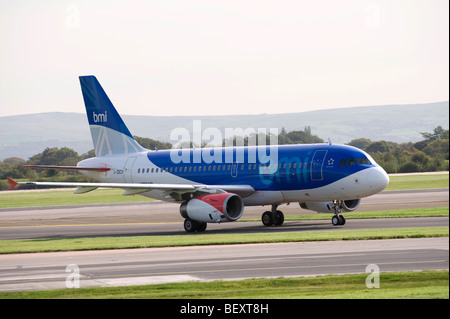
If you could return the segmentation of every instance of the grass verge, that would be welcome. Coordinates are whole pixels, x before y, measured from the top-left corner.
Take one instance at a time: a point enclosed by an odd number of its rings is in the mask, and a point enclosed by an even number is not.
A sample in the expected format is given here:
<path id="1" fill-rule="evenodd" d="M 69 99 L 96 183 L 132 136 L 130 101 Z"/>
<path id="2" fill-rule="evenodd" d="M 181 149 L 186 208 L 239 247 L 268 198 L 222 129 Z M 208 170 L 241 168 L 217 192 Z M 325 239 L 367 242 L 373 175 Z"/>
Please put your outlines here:
<path id="1" fill-rule="evenodd" d="M 27 253 L 86 250 L 119 249 L 187 246 L 202 245 L 217 245 L 263 243 L 317 241 L 346 240 L 359 240 L 384 239 L 438 237 L 449 237 L 449 227 L 428 227 L 426 228 L 404 228 L 382 229 L 341 230 L 329 231 L 271 232 L 269 236 L 266 232 L 262 233 L 232 234 L 188 234 L 168 236 L 140 236 L 118 237 L 72 238 L 52 239 L 54 238 L 36 239 L 0 240 L 0 254 L 17 253 Z"/>
<path id="2" fill-rule="evenodd" d="M 0 208 L 31 207 L 53 206 L 68 205 L 108 204 L 115 203 L 122 203 L 145 202 L 151 201 L 153 200 L 142 196 L 123 196 L 124 189 L 98 189 L 96 190 L 85 194 L 75 195 L 73 190 L 47 190 L 43 191 L 9 192 L 0 192 Z"/>
<path id="3" fill-rule="evenodd" d="M 422 189 L 445 188 L 449 188 L 449 174 L 436 174 L 434 175 L 414 175 L 394 176 L 390 176 L 390 182 L 386 190 L 405 190 Z"/>
<path id="4" fill-rule="evenodd" d="M 31 291 L 0 293 L 0 299 L 47 298 L 63 299 L 68 298 L 119 298 L 172 299 L 221 299 L 225 297 L 236 299 L 329 299 L 333 298 L 348 299 L 449 299 L 449 273 L 447 269 L 442 271 L 398 272 L 380 274 L 380 288 L 367 289 L 365 282 L 368 274 L 332 275 L 309 277 L 262 279 L 253 279 L 234 281 L 193 282 L 121 287 L 91 288 L 67 289 L 43 291 Z M 179 308 L 173 310 L 175 315 L 179 312 Z M 270 300 L 265 302 L 270 304 Z"/>

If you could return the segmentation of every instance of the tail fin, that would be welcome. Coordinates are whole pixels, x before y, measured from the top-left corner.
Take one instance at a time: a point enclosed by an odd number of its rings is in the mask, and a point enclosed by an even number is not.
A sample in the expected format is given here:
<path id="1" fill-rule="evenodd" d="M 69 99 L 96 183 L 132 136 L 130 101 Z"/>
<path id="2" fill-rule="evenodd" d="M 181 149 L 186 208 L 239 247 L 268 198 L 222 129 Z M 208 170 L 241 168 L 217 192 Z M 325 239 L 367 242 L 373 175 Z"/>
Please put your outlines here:
<path id="1" fill-rule="evenodd" d="M 85 105 L 95 151 L 97 157 L 139 152 L 145 150 L 136 141 L 133 137 L 113 105 L 106 94 L 95 76 L 79 76 L 81 88 Z"/>

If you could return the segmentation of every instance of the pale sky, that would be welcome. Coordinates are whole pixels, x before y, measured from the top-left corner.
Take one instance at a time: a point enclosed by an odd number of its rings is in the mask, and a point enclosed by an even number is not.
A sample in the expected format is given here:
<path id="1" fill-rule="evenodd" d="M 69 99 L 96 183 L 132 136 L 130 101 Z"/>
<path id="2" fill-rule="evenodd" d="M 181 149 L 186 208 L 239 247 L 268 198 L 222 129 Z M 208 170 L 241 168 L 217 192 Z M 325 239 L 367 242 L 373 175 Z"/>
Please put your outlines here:
<path id="1" fill-rule="evenodd" d="M 0 116 L 47 112 L 85 112 L 78 75 L 95 75 L 120 113 L 130 115 L 204 115 L 286 113 L 341 107 L 437 102 L 449 100 L 449 0 L 317 0 L 267 1 L 233 0 L 91 1 L 24 0 L 20 1 L 0 1 Z"/>

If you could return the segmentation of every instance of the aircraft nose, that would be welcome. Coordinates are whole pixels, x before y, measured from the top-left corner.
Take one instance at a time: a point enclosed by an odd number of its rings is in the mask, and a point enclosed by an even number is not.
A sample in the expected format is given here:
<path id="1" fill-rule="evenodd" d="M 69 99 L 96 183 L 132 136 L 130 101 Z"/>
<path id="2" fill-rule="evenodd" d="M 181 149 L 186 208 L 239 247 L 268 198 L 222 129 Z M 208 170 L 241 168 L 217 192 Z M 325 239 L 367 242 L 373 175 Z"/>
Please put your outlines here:
<path id="1" fill-rule="evenodd" d="M 369 187 L 376 192 L 379 192 L 383 190 L 388 186 L 389 182 L 389 177 L 387 173 L 385 172 L 383 168 L 379 167 L 374 167 L 368 174 L 368 179 Z"/>

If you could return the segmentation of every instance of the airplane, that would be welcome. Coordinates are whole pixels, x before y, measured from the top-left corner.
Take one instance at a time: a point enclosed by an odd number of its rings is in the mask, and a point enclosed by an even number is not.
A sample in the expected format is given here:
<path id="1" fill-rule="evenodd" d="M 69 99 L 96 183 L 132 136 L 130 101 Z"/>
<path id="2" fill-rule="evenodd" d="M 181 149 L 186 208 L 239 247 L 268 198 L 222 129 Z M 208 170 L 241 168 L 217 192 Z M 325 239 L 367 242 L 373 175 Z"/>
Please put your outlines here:
<path id="1" fill-rule="evenodd" d="M 299 203 L 301 208 L 318 212 L 333 214 L 331 221 L 333 226 L 344 225 L 346 221 L 342 213 L 353 211 L 358 208 L 362 198 L 373 195 L 385 189 L 390 181 L 388 175 L 366 152 L 351 146 L 328 143 L 321 144 L 236 146 L 214 148 L 158 150 L 145 149 L 135 140 L 95 76 L 79 76 L 88 121 L 96 156 L 79 162 L 76 166 L 30 165 L 25 167 L 77 170 L 99 182 L 94 183 L 62 182 L 17 182 L 9 178 L 11 191 L 17 184 L 76 187 L 75 194 L 87 193 L 100 187 L 124 189 L 123 195 L 140 195 L 164 201 L 180 203 L 180 213 L 184 220 L 185 232 L 205 232 L 208 223 L 234 222 L 243 215 L 245 206 L 271 206 L 271 209 L 262 213 L 261 219 L 264 226 L 281 226 L 284 221 L 284 214 L 277 207 L 282 204 Z"/>

